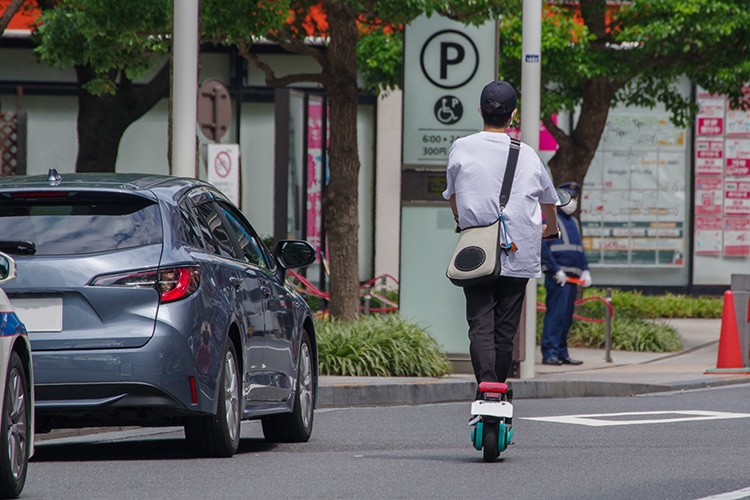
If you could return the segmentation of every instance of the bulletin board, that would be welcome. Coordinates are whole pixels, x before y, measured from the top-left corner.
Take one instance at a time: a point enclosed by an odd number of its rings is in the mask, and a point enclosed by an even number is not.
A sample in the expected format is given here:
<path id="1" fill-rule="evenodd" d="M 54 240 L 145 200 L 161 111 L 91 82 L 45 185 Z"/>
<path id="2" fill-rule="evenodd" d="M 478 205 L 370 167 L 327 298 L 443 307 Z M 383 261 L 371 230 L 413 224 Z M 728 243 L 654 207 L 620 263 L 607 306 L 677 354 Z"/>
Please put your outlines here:
<path id="1" fill-rule="evenodd" d="M 750 113 L 731 109 L 725 97 L 699 92 L 698 97 L 699 112 L 696 119 L 695 160 L 695 240 L 694 251 L 696 256 L 728 257 L 737 264 L 747 263 L 747 259 L 750 254 Z"/>
<path id="2" fill-rule="evenodd" d="M 591 267 L 663 267 L 680 268 L 685 266 L 686 229 L 688 206 L 686 199 L 686 182 L 688 141 L 686 129 L 672 124 L 666 111 L 625 108 L 615 108 L 611 112 L 598 149 L 586 176 L 581 211 L 584 250 Z"/>

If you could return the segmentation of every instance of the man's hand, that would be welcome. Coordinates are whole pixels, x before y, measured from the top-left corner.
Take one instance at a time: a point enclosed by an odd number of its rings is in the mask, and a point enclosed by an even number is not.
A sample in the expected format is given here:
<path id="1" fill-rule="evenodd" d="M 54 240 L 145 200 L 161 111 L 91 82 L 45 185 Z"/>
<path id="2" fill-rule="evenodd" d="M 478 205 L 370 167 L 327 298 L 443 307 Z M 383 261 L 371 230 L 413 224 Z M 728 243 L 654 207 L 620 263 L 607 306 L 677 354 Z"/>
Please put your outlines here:
<path id="1" fill-rule="evenodd" d="M 566 285 L 568 278 L 565 272 L 561 269 L 555 273 L 554 278 L 557 283 L 562 287 Z"/>
<path id="2" fill-rule="evenodd" d="M 542 238 L 549 240 L 557 239 L 559 236 L 559 229 L 557 225 L 552 226 L 547 224 L 543 224 L 543 229 Z"/>
<path id="3" fill-rule="evenodd" d="M 590 270 L 584 270 L 581 275 L 581 279 L 583 282 L 582 288 L 587 288 L 591 286 L 592 282 L 591 275 L 589 271 Z"/>

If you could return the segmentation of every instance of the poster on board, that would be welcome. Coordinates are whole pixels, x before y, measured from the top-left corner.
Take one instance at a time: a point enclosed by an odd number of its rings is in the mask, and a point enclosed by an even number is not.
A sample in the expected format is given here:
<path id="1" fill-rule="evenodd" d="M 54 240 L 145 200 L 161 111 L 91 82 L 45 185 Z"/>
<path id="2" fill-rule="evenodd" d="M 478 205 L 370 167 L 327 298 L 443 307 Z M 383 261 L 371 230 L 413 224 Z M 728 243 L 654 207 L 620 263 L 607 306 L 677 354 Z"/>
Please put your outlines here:
<path id="1" fill-rule="evenodd" d="M 695 253 L 699 255 L 720 255 L 722 251 L 722 219 L 719 217 L 696 217 L 695 222 Z"/>
<path id="2" fill-rule="evenodd" d="M 721 215 L 722 211 L 722 198 L 723 200 L 722 187 L 723 183 L 721 178 L 708 177 L 696 178 L 695 199 L 695 211 L 696 215 Z"/>
<path id="3" fill-rule="evenodd" d="M 724 250 L 723 252 L 725 256 L 746 256 L 750 255 L 750 219 L 744 218 L 726 218 L 724 224 Z"/>
<path id="4" fill-rule="evenodd" d="M 696 134 L 702 136 L 722 136 L 724 133 L 724 120 L 726 99 L 722 96 L 713 96 L 706 94 L 699 94 L 698 101 L 699 111 L 697 115 Z"/>
<path id="5" fill-rule="evenodd" d="M 695 161 L 695 167 L 696 175 L 702 176 L 705 175 L 722 175 L 724 167 L 724 162 L 723 158 L 724 150 L 724 144 L 723 140 L 704 140 L 696 140 L 695 145 L 696 156 Z"/>

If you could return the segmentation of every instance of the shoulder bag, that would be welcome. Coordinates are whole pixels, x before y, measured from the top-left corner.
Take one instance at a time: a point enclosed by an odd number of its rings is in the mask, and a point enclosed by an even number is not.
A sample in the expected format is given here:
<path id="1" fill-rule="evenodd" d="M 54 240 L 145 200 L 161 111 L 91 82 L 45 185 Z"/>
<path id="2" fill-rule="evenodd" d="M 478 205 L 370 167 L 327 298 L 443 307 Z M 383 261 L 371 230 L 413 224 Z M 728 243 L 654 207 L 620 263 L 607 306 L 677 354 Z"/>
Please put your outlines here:
<path id="1" fill-rule="evenodd" d="M 476 286 L 492 282 L 501 276 L 501 260 L 500 255 L 501 249 L 511 249 L 508 244 L 503 245 L 501 239 L 501 225 L 504 226 L 503 211 L 508 201 L 512 185 L 521 144 L 519 140 L 511 138 L 510 148 L 499 200 L 500 214 L 497 220 L 493 224 L 468 228 L 461 230 L 458 242 L 454 251 L 447 270 L 446 275 L 454 285 L 461 287 Z"/>

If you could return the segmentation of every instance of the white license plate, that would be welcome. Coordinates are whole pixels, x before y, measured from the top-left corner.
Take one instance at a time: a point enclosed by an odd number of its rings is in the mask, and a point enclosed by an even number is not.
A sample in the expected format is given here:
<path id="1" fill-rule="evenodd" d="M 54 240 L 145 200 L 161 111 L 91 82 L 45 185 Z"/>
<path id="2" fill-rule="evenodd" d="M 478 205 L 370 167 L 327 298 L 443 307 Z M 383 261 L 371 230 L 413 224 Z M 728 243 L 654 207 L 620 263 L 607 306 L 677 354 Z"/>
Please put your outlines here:
<path id="1" fill-rule="evenodd" d="M 29 332 L 60 332 L 63 328 L 63 307 L 62 298 L 16 298 L 11 301 L 17 315 Z"/>

